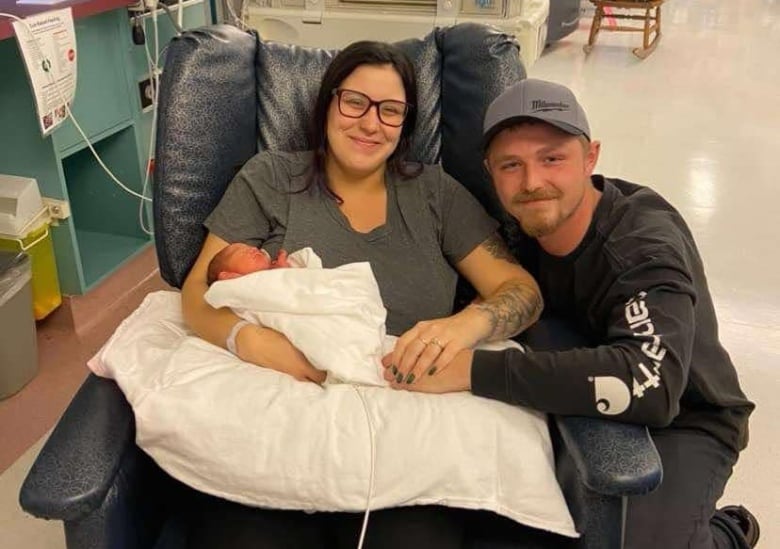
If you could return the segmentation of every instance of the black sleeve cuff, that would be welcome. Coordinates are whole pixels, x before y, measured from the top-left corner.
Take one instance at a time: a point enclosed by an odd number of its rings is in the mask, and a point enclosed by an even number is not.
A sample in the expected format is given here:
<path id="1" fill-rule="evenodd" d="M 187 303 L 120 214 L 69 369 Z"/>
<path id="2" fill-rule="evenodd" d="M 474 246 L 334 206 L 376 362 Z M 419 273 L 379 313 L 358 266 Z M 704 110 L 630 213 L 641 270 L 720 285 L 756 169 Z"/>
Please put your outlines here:
<path id="1" fill-rule="evenodd" d="M 514 404 L 511 398 L 508 380 L 506 362 L 506 351 L 482 351 L 476 350 L 473 355 L 471 374 L 471 392 L 475 395 Z"/>

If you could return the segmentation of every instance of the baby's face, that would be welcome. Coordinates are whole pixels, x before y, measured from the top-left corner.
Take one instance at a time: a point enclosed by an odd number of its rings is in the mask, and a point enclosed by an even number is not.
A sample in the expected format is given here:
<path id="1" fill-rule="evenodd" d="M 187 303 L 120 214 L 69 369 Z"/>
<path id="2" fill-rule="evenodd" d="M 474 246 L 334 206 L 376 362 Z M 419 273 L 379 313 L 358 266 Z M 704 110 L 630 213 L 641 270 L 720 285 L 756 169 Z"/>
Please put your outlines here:
<path id="1" fill-rule="evenodd" d="M 229 245 L 224 252 L 225 256 L 224 262 L 225 270 L 242 275 L 243 275 L 272 268 L 272 262 L 268 254 L 255 247 L 241 243 L 235 243 Z"/>

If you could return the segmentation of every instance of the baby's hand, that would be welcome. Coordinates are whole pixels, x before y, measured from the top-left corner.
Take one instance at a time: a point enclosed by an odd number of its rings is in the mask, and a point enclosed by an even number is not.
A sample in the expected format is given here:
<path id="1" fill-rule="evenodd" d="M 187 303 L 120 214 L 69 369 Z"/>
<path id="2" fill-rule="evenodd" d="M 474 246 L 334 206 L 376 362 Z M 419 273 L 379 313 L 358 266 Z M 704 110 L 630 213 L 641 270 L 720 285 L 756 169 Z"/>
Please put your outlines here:
<path id="1" fill-rule="evenodd" d="M 272 268 L 290 268 L 291 266 L 288 260 L 288 254 L 284 249 L 280 249 L 275 260 L 273 261 Z"/>

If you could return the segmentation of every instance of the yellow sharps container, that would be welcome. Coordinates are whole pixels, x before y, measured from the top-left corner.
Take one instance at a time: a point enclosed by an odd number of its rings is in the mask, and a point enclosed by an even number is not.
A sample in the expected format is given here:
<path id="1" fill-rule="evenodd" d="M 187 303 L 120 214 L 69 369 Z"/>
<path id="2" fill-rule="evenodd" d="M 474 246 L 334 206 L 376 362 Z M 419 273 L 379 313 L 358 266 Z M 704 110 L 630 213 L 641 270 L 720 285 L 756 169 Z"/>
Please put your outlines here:
<path id="1" fill-rule="evenodd" d="M 50 228 L 50 222 L 48 211 L 38 193 L 37 185 L 34 180 L 12 176 L 0 176 L 0 251 L 25 252 L 30 258 L 32 277 L 33 313 L 36 321 L 44 318 L 60 305 L 62 301 Z"/>

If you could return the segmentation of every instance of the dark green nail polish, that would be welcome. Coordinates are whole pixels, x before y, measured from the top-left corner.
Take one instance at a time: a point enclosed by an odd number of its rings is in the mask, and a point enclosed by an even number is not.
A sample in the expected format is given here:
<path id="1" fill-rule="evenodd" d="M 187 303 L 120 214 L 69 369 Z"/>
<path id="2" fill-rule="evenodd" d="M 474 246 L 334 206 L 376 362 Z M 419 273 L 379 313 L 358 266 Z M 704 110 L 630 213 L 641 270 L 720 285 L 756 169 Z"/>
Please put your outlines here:
<path id="1" fill-rule="evenodd" d="M 401 383 L 403 379 L 403 377 L 401 373 L 398 373 L 396 376 L 396 381 L 397 383 Z"/>
<path id="2" fill-rule="evenodd" d="M 392 365 L 391 368 L 392 373 L 395 375 L 399 374 L 398 373 L 398 370 L 396 366 L 394 365 Z"/>
<path id="3" fill-rule="evenodd" d="M 410 384 L 414 381 L 415 377 L 415 375 L 413 374 L 409 374 L 406 379 L 406 383 L 409 384 Z"/>
<path id="4" fill-rule="evenodd" d="M 428 370 L 428 375 L 430 376 L 434 375 L 437 370 L 437 368 L 435 365 Z"/>

